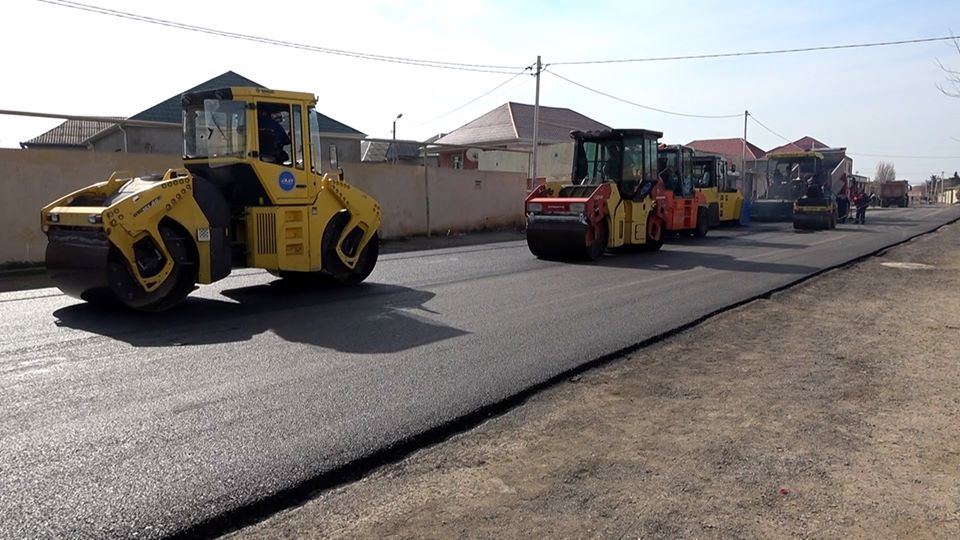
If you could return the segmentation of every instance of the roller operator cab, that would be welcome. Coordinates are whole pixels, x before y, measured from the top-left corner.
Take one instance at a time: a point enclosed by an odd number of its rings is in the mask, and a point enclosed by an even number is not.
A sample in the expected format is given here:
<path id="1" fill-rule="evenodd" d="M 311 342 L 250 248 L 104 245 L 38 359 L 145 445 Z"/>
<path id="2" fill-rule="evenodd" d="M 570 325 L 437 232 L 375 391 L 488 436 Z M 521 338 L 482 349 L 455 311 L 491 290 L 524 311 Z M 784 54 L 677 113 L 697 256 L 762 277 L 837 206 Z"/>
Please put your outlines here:
<path id="1" fill-rule="evenodd" d="M 321 279 L 344 283 L 359 283 L 371 273 L 377 260 L 381 211 L 375 199 L 344 181 L 333 146 L 327 163 L 322 160 L 320 121 L 312 94 L 239 87 L 185 94 L 183 98 L 184 167 L 156 175 L 136 177 L 118 171 L 107 180 L 68 195 L 46 206 L 41 213 L 42 226 L 48 237 L 46 259 L 48 270 L 55 283 L 67 294 L 90 301 L 117 300 L 135 309 L 157 311 L 172 307 L 200 284 L 212 283 L 227 276 L 236 267 L 262 268 L 283 277 Z"/>
<path id="2" fill-rule="evenodd" d="M 722 156 L 711 154 L 705 154 L 695 153 L 693 157 L 693 176 L 696 190 L 702 194 L 706 200 L 710 227 L 714 227 L 724 224 L 736 224 L 740 221 L 743 203 L 743 196 L 736 186 L 727 162 Z"/>
<path id="3" fill-rule="evenodd" d="M 658 175 L 664 185 L 663 205 L 665 205 L 667 217 L 665 227 L 668 232 L 702 237 L 707 235 L 710 225 L 708 197 L 695 186 L 693 149 L 682 145 L 659 145 L 657 158 Z"/>
<path id="4" fill-rule="evenodd" d="M 640 129 L 614 130 L 571 133 L 575 149 L 571 183 L 551 182 L 536 186 L 525 201 L 527 224 L 526 238 L 531 252 L 538 257 L 552 259 L 599 259 L 607 249 L 625 246 L 638 246 L 655 251 L 661 247 L 667 218 L 663 183 L 657 176 L 657 141 L 663 133 Z"/>

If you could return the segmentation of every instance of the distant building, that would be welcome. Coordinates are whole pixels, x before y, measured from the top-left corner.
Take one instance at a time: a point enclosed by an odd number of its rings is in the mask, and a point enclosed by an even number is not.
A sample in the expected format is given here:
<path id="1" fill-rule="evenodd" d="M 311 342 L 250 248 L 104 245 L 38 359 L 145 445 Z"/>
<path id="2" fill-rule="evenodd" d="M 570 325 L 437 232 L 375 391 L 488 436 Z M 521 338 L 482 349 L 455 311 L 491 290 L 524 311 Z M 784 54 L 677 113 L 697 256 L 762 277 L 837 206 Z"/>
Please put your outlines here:
<path id="1" fill-rule="evenodd" d="M 367 163 L 387 163 L 423 165 L 422 143 L 415 141 L 396 140 L 398 141 L 364 140 L 361 144 L 361 161 Z"/>
<path id="2" fill-rule="evenodd" d="M 56 127 L 32 139 L 19 143 L 22 149 L 61 149 L 88 150 L 87 140 L 99 133 L 114 125 L 114 123 L 88 120 L 67 120 Z M 114 120 L 121 121 L 127 119 L 124 117 L 110 117 Z"/>
<path id="3" fill-rule="evenodd" d="M 814 138 L 807 136 L 797 140 L 775 148 L 767 152 L 768 155 L 782 153 L 805 152 L 830 148 L 830 146 Z"/>
<path id="4" fill-rule="evenodd" d="M 945 187 L 939 195 L 938 202 L 945 204 L 955 204 L 960 203 L 960 187 Z"/>
<path id="5" fill-rule="evenodd" d="M 232 71 L 228 71 L 148 108 L 128 118 L 117 117 L 118 123 L 96 122 L 69 120 L 39 136 L 21 143 L 22 148 L 43 148 L 82 149 L 104 152 L 158 153 L 181 155 L 183 151 L 181 93 L 240 86 L 265 88 L 264 86 Z M 360 161 L 360 141 L 366 135 L 333 119 L 320 114 L 321 150 L 323 156 L 330 155 L 329 147 L 336 146 L 339 161 Z M 138 120 L 176 124 L 168 126 L 124 126 L 122 120 Z"/>
<path id="6" fill-rule="evenodd" d="M 909 201 L 911 206 L 921 203 L 925 203 L 929 202 L 926 184 L 924 184 L 913 186 L 912 184 L 908 193 Z"/>
<path id="7" fill-rule="evenodd" d="M 686 145 L 699 152 L 721 155 L 725 158 L 728 163 L 735 165 L 738 171 L 743 169 L 743 159 L 745 158 L 748 163 L 755 162 L 764 158 L 766 154 L 764 150 L 752 143 L 747 142 L 745 143 L 743 138 L 724 138 L 720 139 L 708 139 L 694 140 Z"/>
<path id="8" fill-rule="evenodd" d="M 497 170 L 530 173 L 530 153 L 533 147 L 534 105 L 508 102 L 471 121 L 436 140 L 436 144 L 457 146 L 461 148 L 438 148 L 440 167 L 468 169 Z M 569 177 L 572 166 L 572 143 L 570 132 L 576 130 L 588 131 L 611 129 L 607 126 L 571 109 L 541 106 L 539 113 L 539 142 L 543 151 L 538 163 L 538 176 L 542 178 Z M 484 150 L 470 147 L 484 147 Z"/>

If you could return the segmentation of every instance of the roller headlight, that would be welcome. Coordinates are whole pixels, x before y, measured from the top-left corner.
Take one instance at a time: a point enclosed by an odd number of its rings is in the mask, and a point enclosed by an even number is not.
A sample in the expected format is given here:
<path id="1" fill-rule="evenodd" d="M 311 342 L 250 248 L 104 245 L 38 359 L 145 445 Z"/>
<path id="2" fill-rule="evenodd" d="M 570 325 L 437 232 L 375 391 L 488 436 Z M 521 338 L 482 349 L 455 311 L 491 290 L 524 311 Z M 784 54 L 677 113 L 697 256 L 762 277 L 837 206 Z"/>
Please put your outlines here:
<path id="1" fill-rule="evenodd" d="M 583 213 L 585 210 L 585 203 L 571 203 L 569 206 L 569 210 L 573 213 Z"/>
<path id="2" fill-rule="evenodd" d="M 528 203 L 527 208 L 528 212 L 539 213 L 537 212 L 542 212 L 543 207 L 541 203 Z"/>

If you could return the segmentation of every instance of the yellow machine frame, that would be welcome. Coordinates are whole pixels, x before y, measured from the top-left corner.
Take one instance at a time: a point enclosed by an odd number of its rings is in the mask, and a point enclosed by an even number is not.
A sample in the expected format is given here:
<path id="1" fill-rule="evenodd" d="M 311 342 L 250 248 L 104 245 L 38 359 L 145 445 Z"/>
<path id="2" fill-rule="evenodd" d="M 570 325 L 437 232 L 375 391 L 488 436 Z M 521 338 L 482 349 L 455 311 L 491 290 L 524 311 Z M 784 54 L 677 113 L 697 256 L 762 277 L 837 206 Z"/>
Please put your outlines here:
<path id="1" fill-rule="evenodd" d="M 190 236 L 197 258 L 197 282 L 207 284 L 224 277 L 237 262 L 231 256 L 230 242 L 247 244 L 245 265 L 274 271 L 315 272 L 326 270 L 322 242 L 328 225 L 340 213 L 344 216 L 334 245 L 339 268 L 355 269 L 366 245 L 373 240 L 381 224 L 381 207 L 371 196 L 343 181 L 342 170 L 320 172 L 319 142 L 311 139 L 310 115 L 317 100 L 312 94 L 252 88 L 229 88 L 217 92 L 229 92 L 231 100 L 245 103 L 245 149 L 241 156 L 184 159 L 184 168 L 168 169 L 161 178 L 135 178 L 128 173 L 116 172 L 108 179 L 58 199 L 41 210 L 41 223 L 45 233 L 55 229 L 59 236 L 68 236 L 73 229 L 75 238 L 67 240 L 70 255 L 59 258 L 83 258 L 84 242 L 75 239 L 84 235 L 98 243 L 96 254 L 106 260 L 106 247 L 120 251 L 137 283 L 148 293 L 158 290 L 174 269 L 175 259 L 161 235 L 161 223 L 174 223 Z M 249 167 L 263 189 L 256 205 L 245 205 L 241 215 L 223 219 L 231 223 L 214 226 L 197 190 L 196 170 L 215 172 L 231 166 Z M 291 151 L 296 153 L 289 165 L 267 162 L 258 158 L 258 127 L 257 106 L 262 104 L 290 106 Z M 165 260 L 162 269 L 145 274 L 138 268 L 134 245 L 149 236 Z M 347 254 L 341 247 L 352 232 L 351 246 L 358 246 Z M 215 190 L 207 181 L 205 190 Z"/>

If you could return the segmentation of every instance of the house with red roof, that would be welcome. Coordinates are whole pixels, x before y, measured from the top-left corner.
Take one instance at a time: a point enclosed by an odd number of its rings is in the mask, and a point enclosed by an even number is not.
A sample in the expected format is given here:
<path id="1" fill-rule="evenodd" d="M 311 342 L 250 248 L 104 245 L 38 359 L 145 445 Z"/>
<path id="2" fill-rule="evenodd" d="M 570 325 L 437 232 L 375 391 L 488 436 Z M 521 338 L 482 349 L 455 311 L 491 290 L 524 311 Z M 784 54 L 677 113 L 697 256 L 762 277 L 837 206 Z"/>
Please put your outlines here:
<path id="1" fill-rule="evenodd" d="M 723 139 L 710 139 L 694 140 L 686 145 L 698 152 L 714 154 L 723 156 L 727 162 L 736 165 L 737 170 L 742 170 L 743 166 L 741 162 L 744 157 L 749 162 L 760 160 L 764 158 L 767 153 L 762 149 L 754 144 L 741 138 L 725 138 Z"/>
<path id="2" fill-rule="evenodd" d="M 805 152 L 830 148 L 830 146 L 810 136 L 805 136 L 800 139 L 775 148 L 766 153 L 769 154 L 788 153 L 797 152 Z"/>

